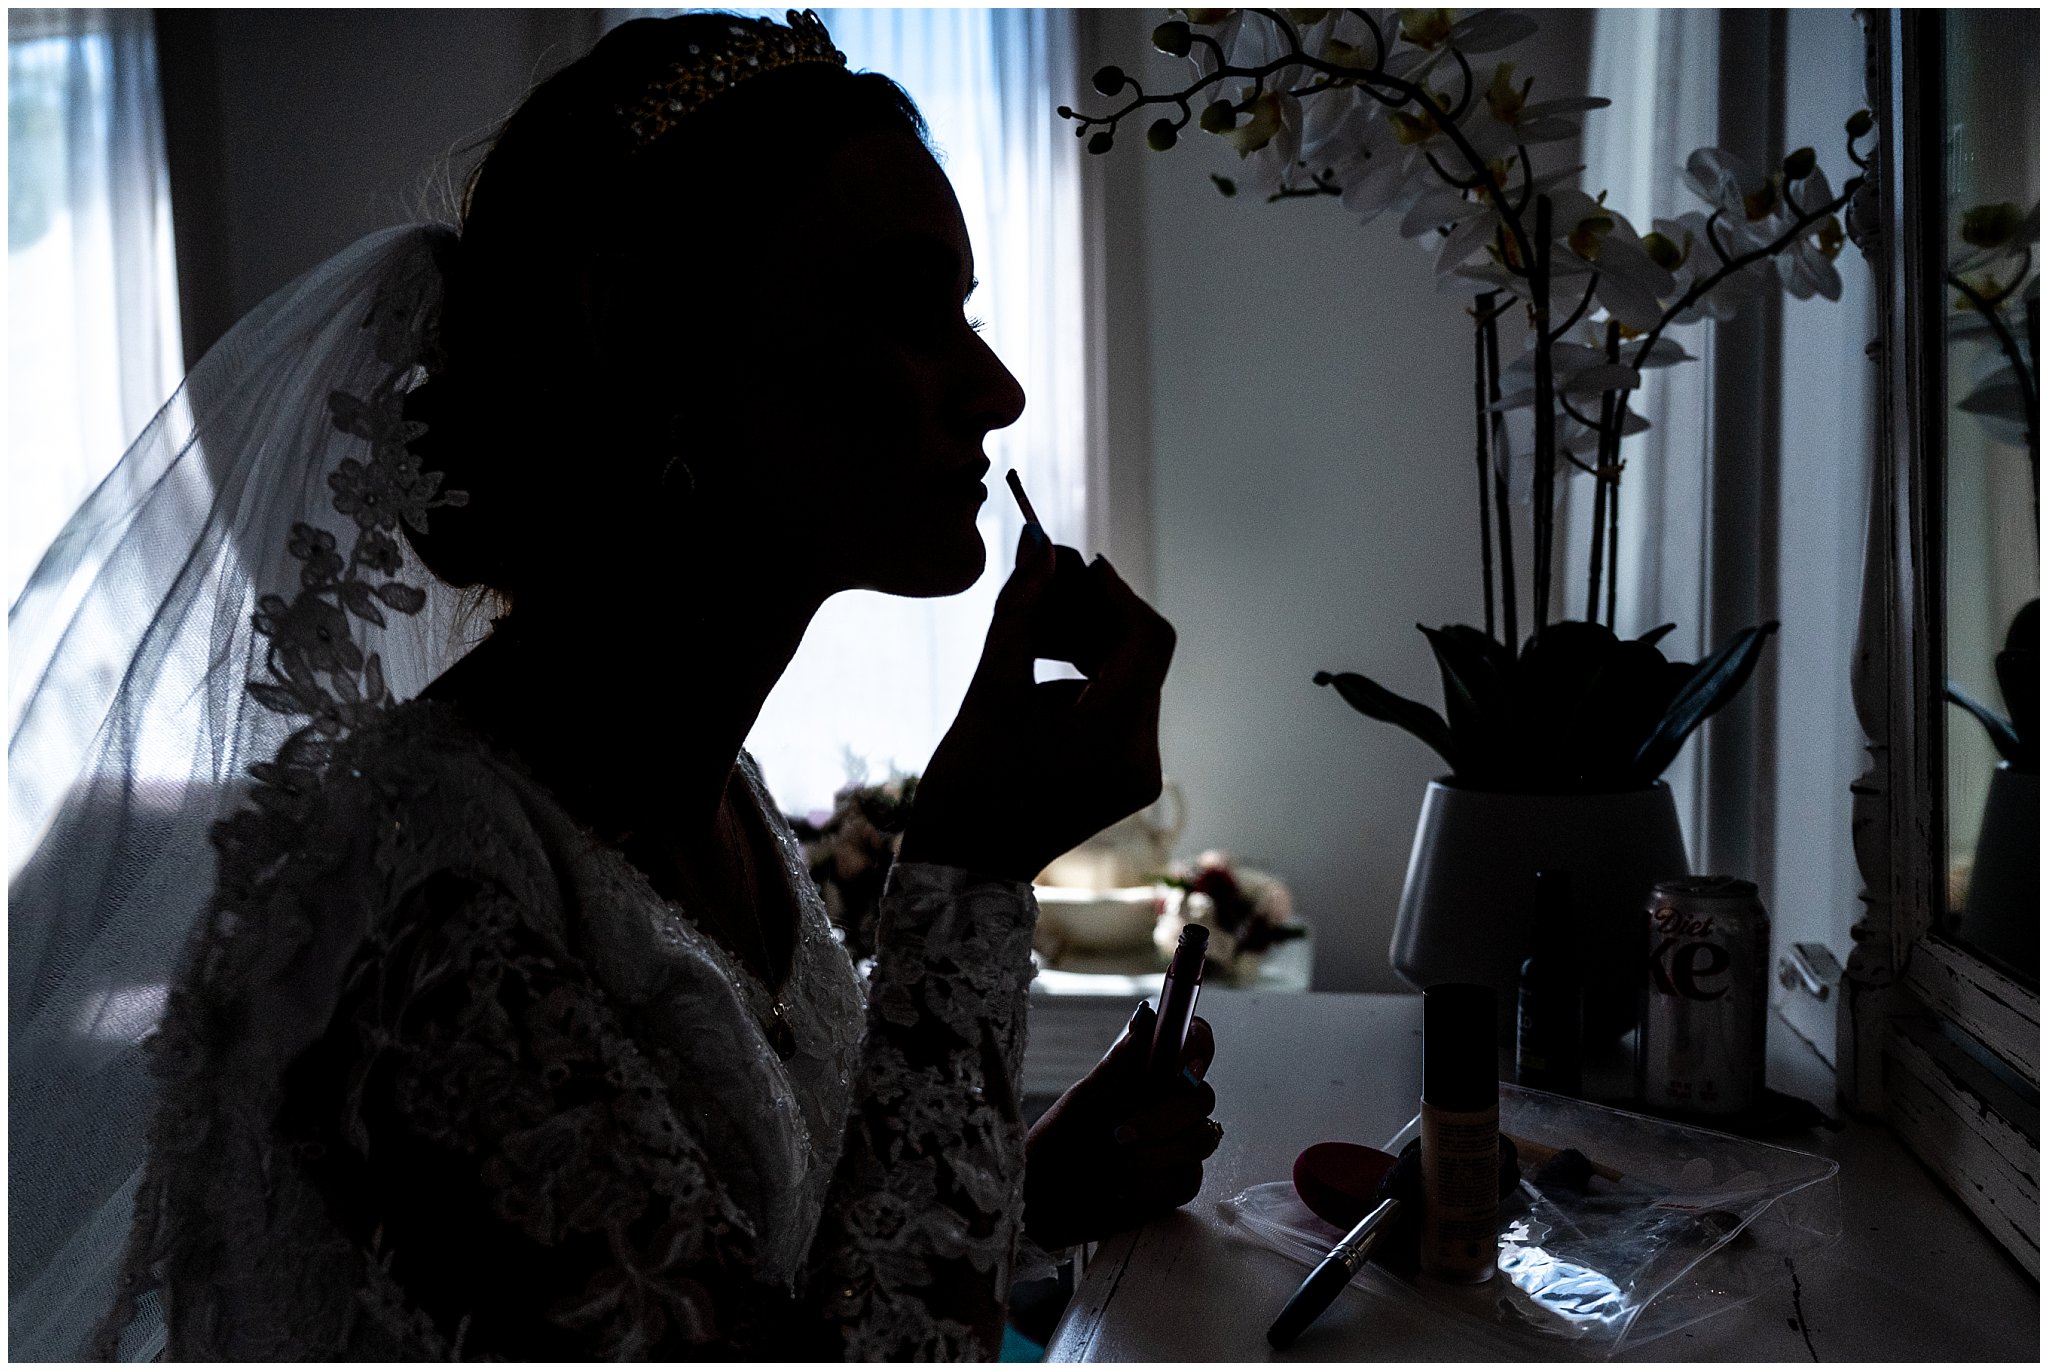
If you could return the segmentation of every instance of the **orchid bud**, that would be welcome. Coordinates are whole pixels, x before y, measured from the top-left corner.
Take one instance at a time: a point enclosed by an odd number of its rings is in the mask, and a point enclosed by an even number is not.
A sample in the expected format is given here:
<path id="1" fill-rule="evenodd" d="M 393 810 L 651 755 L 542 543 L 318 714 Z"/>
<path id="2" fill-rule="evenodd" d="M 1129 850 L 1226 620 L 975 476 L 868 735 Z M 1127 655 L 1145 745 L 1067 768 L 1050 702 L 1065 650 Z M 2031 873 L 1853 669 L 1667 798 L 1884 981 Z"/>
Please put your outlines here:
<path id="1" fill-rule="evenodd" d="M 1092 154 L 1103 154 L 1109 152 L 1113 145 L 1113 134 L 1107 130 L 1097 133 L 1090 138 L 1087 144 L 1087 150 Z"/>
<path id="2" fill-rule="evenodd" d="M 1874 126 L 1874 117 L 1868 109 L 1857 110 L 1846 122 L 1845 130 L 1850 138 L 1859 139 L 1871 132 Z"/>
<path id="3" fill-rule="evenodd" d="M 1151 35 L 1153 45 L 1161 52 L 1174 57 L 1186 57 L 1191 49 L 1191 30 L 1186 22 L 1176 20 L 1159 25 Z"/>
<path id="4" fill-rule="evenodd" d="M 1070 106 L 1061 105 L 1056 108 L 1056 116 L 1063 119 L 1070 119 L 1074 117 L 1074 113 Z"/>
<path id="5" fill-rule="evenodd" d="M 1236 126 L 1237 116 L 1234 105 L 1229 100 L 1220 100 L 1209 104 L 1200 117 L 1200 126 L 1204 131 L 1214 134 L 1226 133 Z"/>
<path id="6" fill-rule="evenodd" d="M 1178 132 L 1172 120 L 1168 118 L 1161 118 L 1150 125 L 1147 132 L 1147 144 L 1153 151 L 1165 151 L 1171 149 L 1177 142 Z"/>
<path id="7" fill-rule="evenodd" d="M 1103 95 L 1116 95 L 1126 83 L 1126 75 L 1120 67 L 1113 65 L 1105 65 L 1093 74 L 1092 83 L 1095 89 Z"/>
<path id="8" fill-rule="evenodd" d="M 1788 180 L 1794 182 L 1802 181 L 1812 174 L 1817 163 L 1816 153 L 1812 147 L 1802 147 L 1788 155 L 1783 164 L 1784 173 Z"/>

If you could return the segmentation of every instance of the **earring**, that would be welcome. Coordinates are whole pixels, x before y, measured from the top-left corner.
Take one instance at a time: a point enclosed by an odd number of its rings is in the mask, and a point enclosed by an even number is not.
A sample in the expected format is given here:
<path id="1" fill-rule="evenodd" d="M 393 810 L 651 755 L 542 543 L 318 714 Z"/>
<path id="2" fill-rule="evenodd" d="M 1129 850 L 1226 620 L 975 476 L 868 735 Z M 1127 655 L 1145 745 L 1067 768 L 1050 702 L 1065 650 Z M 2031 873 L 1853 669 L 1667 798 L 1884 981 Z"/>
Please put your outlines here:
<path id="1" fill-rule="evenodd" d="M 667 444 L 670 455 L 663 468 L 657 485 L 663 493 L 668 493 L 671 479 L 679 472 L 683 483 L 681 497 L 687 500 L 697 493 L 694 471 L 682 456 L 684 445 L 681 439 L 684 425 L 683 416 L 678 415 L 671 418 L 667 426 Z"/>
<path id="2" fill-rule="evenodd" d="M 687 499 L 695 495 L 696 485 L 694 471 L 687 462 L 682 460 L 680 453 L 671 455 L 664 467 L 658 482 L 660 489 L 665 493 L 669 492 L 671 478 L 679 472 L 682 479 L 681 497 Z"/>

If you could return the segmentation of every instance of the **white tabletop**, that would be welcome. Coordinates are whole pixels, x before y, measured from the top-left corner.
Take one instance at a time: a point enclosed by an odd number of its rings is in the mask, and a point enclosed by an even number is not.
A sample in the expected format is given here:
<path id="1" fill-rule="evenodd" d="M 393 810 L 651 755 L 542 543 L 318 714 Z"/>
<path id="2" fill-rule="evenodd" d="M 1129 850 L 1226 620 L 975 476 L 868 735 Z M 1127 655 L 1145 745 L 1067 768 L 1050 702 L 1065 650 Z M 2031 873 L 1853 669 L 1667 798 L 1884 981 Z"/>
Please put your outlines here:
<path id="1" fill-rule="evenodd" d="M 1415 1112 L 1420 1082 L 1420 999 L 1409 995 L 1250 994 L 1203 999 L 1219 1045 L 1211 1074 L 1226 1135 L 1193 1206 L 1098 1247 L 1048 1348 L 1049 1361 L 1500 1360 L 1502 1344 L 1402 1293 L 1352 1286 L 1287 1353 L 1272 1352 L 1263 1332 L 1307 1269 L 1226 1229 L 1216 1204 L 1249 1186 L 1288 1178 L 1295 1155 L 1311 1142 L 1334 1139 L 1379 1142 L 1396 1132 Z M 1882 1126 L 1857 1124 L 1777 1141 L 1838 1160 L 1845 1234 L 1833 1247 L 1795 1259 L 1778 1290 L 1665 1338 L 1624 1348 L 1632 1360 L 2038 1360 L 2039 1288 Z M 1773 1056 L 1773 1087 L 1813 1098 L 1827 1089 L 1825 1072 L 1801 1070 L 1800 1048 Z"/>

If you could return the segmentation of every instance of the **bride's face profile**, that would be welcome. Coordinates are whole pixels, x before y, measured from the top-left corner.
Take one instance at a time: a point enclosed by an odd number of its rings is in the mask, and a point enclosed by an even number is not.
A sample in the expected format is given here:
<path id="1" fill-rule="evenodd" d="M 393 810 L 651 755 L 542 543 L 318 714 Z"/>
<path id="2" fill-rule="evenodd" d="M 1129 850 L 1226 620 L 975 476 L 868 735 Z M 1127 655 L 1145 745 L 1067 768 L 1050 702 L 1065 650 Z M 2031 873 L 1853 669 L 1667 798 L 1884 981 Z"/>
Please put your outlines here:
<path id="1" fill-rule="evenodd" d="M 973 254 L 958 202 L 932 154 L 908 132 L 876 131 L 852 137 L 823 159 L 797 214 L 786 215 L 760 240 L 755 258 L 776 285 L 747 328 L 738 370 L 763 385 L 748 385 L 755 423 L 732 434 L 738 450 L 706 457 L 734 466 L 734 484 L 711 498 L 734 500 L 728 518 L 745 520 L 785 566 L 809 566 L 811 580 L 826 593 L 855 587 L 908 596 L 952 595 L 971 585 L 983 570 L 984 550 L 975 515 L 989 493 L 985 435 L 1017 420 L 1025 400 L 1019 384 L 978 333 L 971 315 Z"/>
<path id="2" fill-rule="evenodd" d="M 1017 419 L 1025 397 L 968 317 L 975 261 L 960 207 L 907 96 L 884 77 L 815 64 L 758 75 L 649 136 L 627 133 L 616 112 L 678 72 L 699 68 L 735 21 L 717 15 L 630 21 L 533 93 L 500 134 L 471 184 L 449 278 L 444 360 L 407 404 L 426 431 L 415 452 L 470 499 L 413 544 L 447 583 L 485 586 L 534 613 L 630 598 L 629 614 L 650 614 L 746 583 L 815 604 L 845 589 L 936 597 L 966 590 L 984 569 L 976 513 L 987 497 L 985 435 Z"/>

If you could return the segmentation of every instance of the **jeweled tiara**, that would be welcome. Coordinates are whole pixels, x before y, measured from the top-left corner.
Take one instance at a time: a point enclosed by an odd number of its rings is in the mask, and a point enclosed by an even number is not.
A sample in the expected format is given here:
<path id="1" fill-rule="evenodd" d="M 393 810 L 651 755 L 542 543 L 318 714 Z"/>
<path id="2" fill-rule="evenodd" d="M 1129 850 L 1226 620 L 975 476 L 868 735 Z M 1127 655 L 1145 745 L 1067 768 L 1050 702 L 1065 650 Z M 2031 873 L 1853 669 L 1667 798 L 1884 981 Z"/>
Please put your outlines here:
<path id="1" fill-rule="evenodd" d="M 752 78 L 777 69 L 805 63 L 829 63 L 844 67 L 847 61 L 814 11 L 788 11 L 786 27 L 767 21 L 735 21 L 728 26 L 726 42 L 707 51 L 699 44 L 690 44 L 687 59 L 670 65 L 667 76 L 648 88 L 636 102 L 614 107 L 639 148 L 651 144 L 708 101 Z"/>

